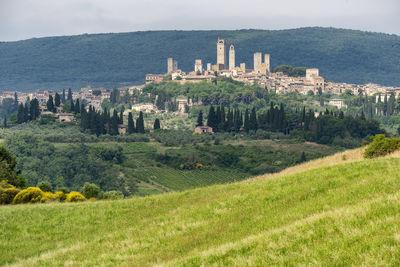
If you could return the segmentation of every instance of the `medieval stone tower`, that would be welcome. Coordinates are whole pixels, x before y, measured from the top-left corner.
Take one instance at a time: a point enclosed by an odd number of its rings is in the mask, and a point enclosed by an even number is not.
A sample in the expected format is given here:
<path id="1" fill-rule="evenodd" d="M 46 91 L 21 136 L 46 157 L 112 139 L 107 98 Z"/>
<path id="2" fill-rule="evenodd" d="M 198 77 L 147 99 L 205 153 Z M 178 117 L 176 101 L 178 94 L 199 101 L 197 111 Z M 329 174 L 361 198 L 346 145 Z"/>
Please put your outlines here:
<path id="1" fill-rule="evenodd" d="M 235 50 L 234 45 L 230 45 L 229 52 L 229 70 L 233 70 L 235 67 Z"/>
<path id="2" fill-rule="evenodd" d="M 178 68 L 178 61 L 173 58 L 168 58 L 167 63 L 167 73 L 171 73 L 177 70 Z"/>
<path id="3" fill-rule="evenodd" d="M 225 40 L 221 39 L 218 39 L 217 44 L 217 65 L 222 66 L 224 70 L 226 67 L 226 45 Z"/>

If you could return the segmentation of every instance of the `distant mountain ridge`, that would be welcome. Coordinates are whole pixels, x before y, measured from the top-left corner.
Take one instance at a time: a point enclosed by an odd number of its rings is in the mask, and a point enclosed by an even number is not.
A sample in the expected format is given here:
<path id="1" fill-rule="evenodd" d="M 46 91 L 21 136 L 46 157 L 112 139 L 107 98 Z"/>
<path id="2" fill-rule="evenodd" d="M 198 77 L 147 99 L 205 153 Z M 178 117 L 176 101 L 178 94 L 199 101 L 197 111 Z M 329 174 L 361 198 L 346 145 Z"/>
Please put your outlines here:
<path id="1" fill-rule="evenodd" d="M 208 62 L 216 63 L 216 42 L 218 37 L 226 39 L 228 45 L 234 43 L 236 52 L 236 63 L 245 62 L 249 69 L 253 67 L 253 53 L 258 51 L 271 54 L 271 67 L 284 64 L 296 66 L 315 67 L 320 69 L 320 73 L 326 80 L 353 83 L 378 83 L 384 85 L 400 86 L 400 46 L 394 45 L 400 42 L 400 36 L 352 30 L 329 28 L 312 27 L 287 30 L 186 31 L 156 31 L 98 34 L 87 34 L 71 36 L 37 38 L 14 42 L 0 42 L 0 90 L 62 89 L 70 87 L 75 90 L 86 85 L 112 87 L 143 84 L 146 73 L 166 73 L 167 57 L 177 58 L 181 70 L 192 71 L 195 59 L 202 59 L 204 64 Z"/>

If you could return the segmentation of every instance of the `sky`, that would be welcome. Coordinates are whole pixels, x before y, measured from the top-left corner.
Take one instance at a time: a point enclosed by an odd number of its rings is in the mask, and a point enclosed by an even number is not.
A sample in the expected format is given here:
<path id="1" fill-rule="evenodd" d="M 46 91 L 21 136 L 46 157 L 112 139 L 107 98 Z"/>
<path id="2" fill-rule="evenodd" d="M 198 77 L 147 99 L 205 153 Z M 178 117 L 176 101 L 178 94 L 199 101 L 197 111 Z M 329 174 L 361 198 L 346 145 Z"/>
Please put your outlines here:
<path id="1" fill-rule="evenodd" d="M 86 33 L 100 33 L 142 31 L 149 30 L 208 30 L 261 29 L 287 29 L 312 26 L 332 27 L 381 32 L 400 35 L 400 0 L 268 0 L 119 0 L 0 0 L 0 41 L 14 41 L 38 37 L 68 35 L 74 35 Z"/>

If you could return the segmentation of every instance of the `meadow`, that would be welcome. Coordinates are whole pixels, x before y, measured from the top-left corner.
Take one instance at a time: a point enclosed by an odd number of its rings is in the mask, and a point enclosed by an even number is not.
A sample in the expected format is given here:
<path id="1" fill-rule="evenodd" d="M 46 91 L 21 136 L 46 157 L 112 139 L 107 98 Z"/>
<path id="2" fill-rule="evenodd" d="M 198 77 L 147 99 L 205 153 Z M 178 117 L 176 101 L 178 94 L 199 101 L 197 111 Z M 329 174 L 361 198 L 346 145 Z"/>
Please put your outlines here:
<path id="1" fill-rule="evenodd" d="M 11 266 L 60 266 L 69 265 L 92 266 L 152 266 L 222 266 L 317 265 L 398 266 L 400 262 L 400 178 L 398 168 L 400 161 L 400 153 L 393 153 L 389 157 L 363 160 L 362 149 L 355 149 L 301 164 L 277 174 L 261 176 L 241 182 L 152 196 L 113 201 L 102 201 L 67 204 L 22 205 L 0 207 L 0 224 L 2 231 L 0 238 L 0 264 Z"/>

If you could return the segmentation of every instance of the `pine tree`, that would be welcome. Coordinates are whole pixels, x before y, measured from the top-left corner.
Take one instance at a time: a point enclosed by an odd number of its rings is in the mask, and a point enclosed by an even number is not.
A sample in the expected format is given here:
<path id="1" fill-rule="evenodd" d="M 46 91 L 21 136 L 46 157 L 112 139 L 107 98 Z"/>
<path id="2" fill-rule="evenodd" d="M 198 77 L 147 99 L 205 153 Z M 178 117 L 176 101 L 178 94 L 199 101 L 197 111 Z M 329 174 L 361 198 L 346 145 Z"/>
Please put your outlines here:
<path id="1" fill-rule="evenodd" d="M 69 102 L 72 102 L 72 91 L 70 87 L 68 90 L 68 94 L 67 99 Z"/>
<path id="2" fill-rule="evenodd" d="M 198 115 L 196 127 L 199 126 L 203 126 L 203 113 L 200 109 L 200 111 Z"/>
<path id="3" fill-rule="evenodd" d="M 61 99 L 60 95 L 57 93 L 55 94 L 54 103 L 56 107 L 60 107 Z"/>
<path id="4" fill-rule="evenodd" d="M 131 134 L 135 132 L 135 127 L 132 114 L 133 113 L 129 112 L 128 119 L 128 129 L 127 129 L 129 134 Z"/>
<path id="5" fill-rule="evenodd" d="M 61 98 L 61 102 L 63 105 L 66 101 L 65 89 L 64 88 L 62 94 Z"/>
<path id="6" fill-rule="evenodd" d="M 156 118 L 154 124 L 154 130 L 156 130 L 160 129 L 160 122 L 158 118 Z"/>
<path id="7" fill-rule="evenodd" d="M 139 116 L 136 121 L 136 131 L 139 133 L 143 133 L 145 132 L 144 127 L 144 122 L 143 115 L 142 111 L 140 111 Z"/>

